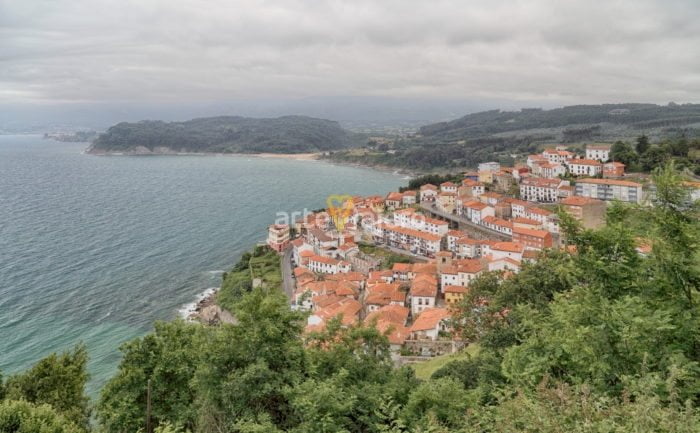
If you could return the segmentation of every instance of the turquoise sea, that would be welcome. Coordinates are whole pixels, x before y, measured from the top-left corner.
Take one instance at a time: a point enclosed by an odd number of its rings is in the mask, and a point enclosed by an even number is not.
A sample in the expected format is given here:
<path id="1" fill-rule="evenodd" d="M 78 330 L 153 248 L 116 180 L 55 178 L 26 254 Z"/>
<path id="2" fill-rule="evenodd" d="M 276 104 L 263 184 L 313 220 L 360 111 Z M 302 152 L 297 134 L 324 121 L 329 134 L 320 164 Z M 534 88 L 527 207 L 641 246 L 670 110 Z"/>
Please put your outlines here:
<path id="1" fill-rule="evenodd" d="M 319 162 L 237 156 L 204 156 L 102 157 L 83 154 L 85 143 L 61 143 L 34 136 L 0 136 L 0 369 L 5 375 L 23 370 L 50 352 L 64 350 L 81 341 L 86 342 L 91 358 L 89 367 L 92 378 L 88 391 L 93 395 L 114 372 L 119 359 L 119 344 L 149 332 L 155 320 L 176 318 L 179 310 L 207 288 L 219 285 L 222 271 L 231 267 L 245 250 L 264 238 L 267 225 L 274 222 L 277 212 L 322 208 L 328 194 L 383 194 L 407 182 L 396 174 Z"/>

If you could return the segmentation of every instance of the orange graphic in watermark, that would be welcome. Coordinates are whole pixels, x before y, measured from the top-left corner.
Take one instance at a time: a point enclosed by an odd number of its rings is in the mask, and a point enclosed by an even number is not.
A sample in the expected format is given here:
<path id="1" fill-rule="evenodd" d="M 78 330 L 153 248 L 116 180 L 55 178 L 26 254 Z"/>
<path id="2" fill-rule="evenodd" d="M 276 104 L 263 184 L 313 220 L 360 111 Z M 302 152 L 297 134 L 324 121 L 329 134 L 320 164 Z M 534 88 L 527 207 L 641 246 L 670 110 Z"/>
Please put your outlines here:
<path id="1" fill-rule="evenodd" d="M 344 227 L 354 210 L 354 203 L 351 195 L 330 195 L 327 199 L 328 212 L 337 230 L 342 231 Z"/>

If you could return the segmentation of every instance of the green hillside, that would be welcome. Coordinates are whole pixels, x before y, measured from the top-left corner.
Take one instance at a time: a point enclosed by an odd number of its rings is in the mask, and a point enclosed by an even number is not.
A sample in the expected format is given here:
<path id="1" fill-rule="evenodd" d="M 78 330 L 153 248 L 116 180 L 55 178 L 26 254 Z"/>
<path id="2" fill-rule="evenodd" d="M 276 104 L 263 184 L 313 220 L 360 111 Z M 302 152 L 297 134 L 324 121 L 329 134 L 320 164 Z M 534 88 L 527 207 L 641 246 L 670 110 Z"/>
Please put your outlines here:
<path id="1" fill-rule="evenodd" d="M 183 122 L 143 121 L 132 123 L 123 122 L 111 127 L 97 138 L 89 149 L 89 153 L 134 153 L 139 154 L 185 152 L 218 153 L 301 153 L 343 149 L 353 144 L 350 134 L 339 126 L 338 122 L 302 116 L 288 116 L 265 119 L 223 116 L 195 119 Z"/>

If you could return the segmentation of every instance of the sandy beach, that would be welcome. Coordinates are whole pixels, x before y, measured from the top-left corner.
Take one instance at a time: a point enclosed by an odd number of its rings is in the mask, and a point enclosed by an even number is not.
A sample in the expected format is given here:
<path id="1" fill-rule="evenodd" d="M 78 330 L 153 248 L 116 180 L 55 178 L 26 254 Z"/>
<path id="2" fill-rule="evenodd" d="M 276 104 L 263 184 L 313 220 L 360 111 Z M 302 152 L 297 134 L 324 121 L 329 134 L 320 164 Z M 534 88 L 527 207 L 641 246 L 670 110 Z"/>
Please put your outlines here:
<path id="1" fill-rule="evenodd" d="M 260 153 L 256 154 L 246 154 L 250 156 L 255 156 L 263 158 L 277 158 L 299 160 L 315 160 L 319 158 L 320 154 L 316 153 L 308 153 L 288 154 L 266 153 Z"/>

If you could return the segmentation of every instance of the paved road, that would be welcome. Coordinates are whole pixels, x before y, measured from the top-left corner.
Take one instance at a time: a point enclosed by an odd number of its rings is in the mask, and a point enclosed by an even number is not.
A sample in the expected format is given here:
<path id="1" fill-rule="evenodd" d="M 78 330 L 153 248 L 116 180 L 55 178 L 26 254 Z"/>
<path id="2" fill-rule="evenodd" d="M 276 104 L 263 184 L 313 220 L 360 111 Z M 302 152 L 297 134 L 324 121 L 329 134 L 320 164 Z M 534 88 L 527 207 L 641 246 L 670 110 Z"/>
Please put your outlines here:
<path id="1" fill-rule="evenodd" d="M 444 212 L 427 204 L 420 203 L 421 208 L 425 211 L 433 214 L 445 219 L 449 220 L 458 224 L 460 228 L 466 229 L 481 235 L 483 236 L 494 237 L 504 240 L 510 240 L 511 238 L 509 235 L 501 233 L 483 226 L 475 224 L 465 218 L 452 214 Z"/>
<path id="2" fill-rule="evenodd" d="M 293 276 L 292 266 L 291 261 L 292 261 L 293 249 L 290 247 L 285 250 L 281 262 L 281 271 L 283 282 L 283 289 L 290 301 L 292 300 L 295 288 L 295 282 Z"/>

